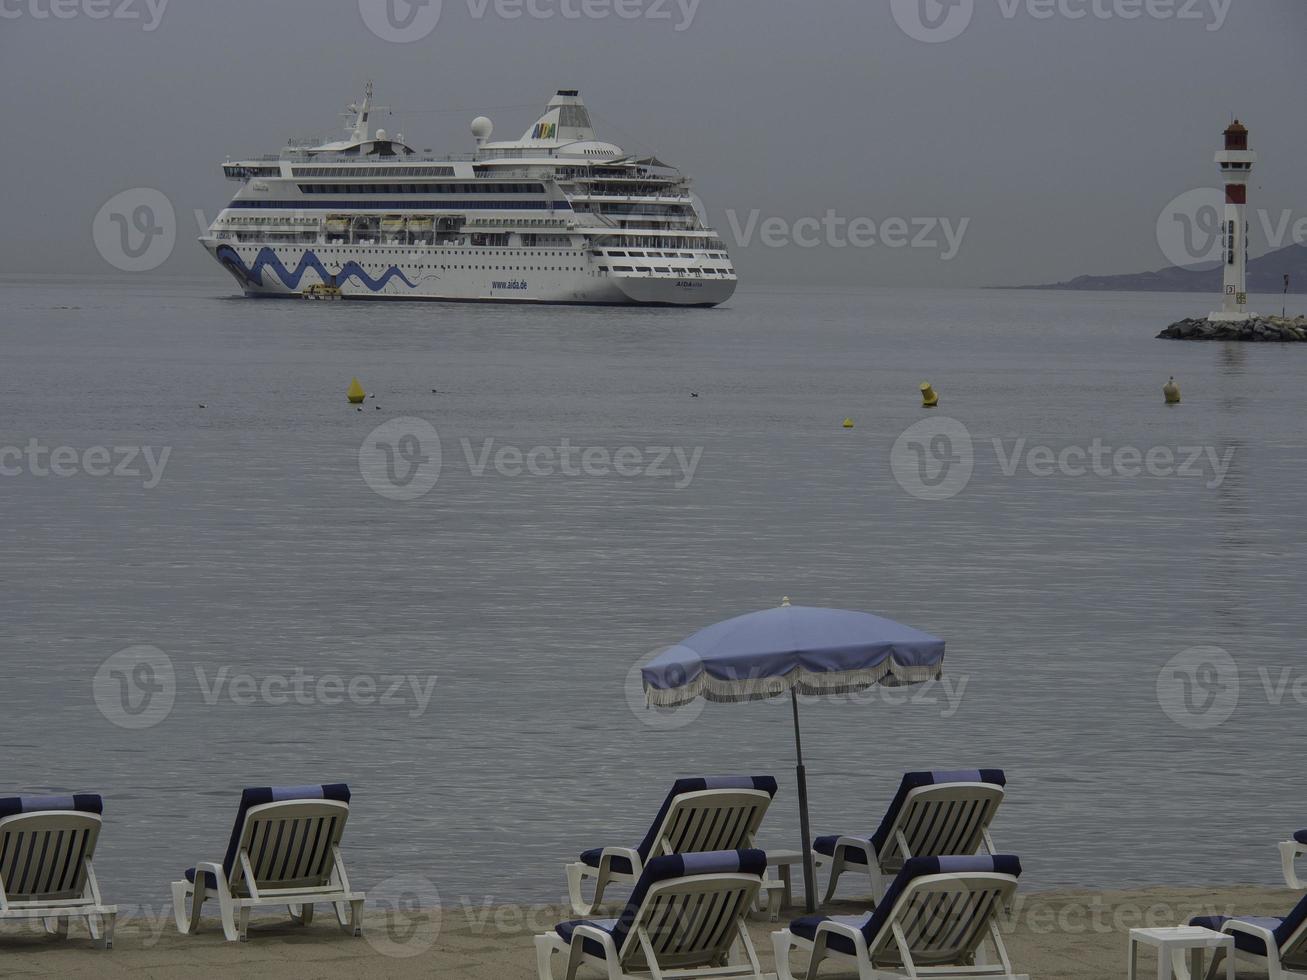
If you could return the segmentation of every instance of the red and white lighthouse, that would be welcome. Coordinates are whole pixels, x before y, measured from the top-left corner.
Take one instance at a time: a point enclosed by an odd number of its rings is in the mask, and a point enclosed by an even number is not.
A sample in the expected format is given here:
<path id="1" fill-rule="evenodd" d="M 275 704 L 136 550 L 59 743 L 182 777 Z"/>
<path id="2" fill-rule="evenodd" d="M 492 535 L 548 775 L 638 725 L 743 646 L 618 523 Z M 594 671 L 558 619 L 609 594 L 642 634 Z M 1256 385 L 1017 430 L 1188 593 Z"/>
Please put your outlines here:
<path id="1" fill-rule="evenodd" d="M 1212 314 L 1210 320 L 1226 322 L 1247 320 L 1252 316 L 1247 311 L 1247 273 L 1248 251 L 1247 195 L 1253 167 L 1258 156 L 1249 149 L 1249 130 L 1236 119 L 1224 132 L 1224 149 L 1217 154 L 1215 159 L 1221 170 L 1225 188 L 1224 221 L 1222 227 L 1222 255 L 1224 274 L 1222 311 Z"/>

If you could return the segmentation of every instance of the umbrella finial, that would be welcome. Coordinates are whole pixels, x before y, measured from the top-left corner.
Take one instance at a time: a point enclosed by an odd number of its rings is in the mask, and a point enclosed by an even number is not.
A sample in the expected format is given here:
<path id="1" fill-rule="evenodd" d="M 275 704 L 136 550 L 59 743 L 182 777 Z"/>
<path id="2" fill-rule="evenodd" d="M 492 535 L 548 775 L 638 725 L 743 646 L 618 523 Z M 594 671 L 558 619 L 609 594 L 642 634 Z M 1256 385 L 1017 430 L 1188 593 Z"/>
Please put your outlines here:
<path id="1" fill-rule="evenodd" d="M 791 604 L 790 597 L 785 595 L 782 599 L 781 606 L 784 607 L 789 607 Z"/>

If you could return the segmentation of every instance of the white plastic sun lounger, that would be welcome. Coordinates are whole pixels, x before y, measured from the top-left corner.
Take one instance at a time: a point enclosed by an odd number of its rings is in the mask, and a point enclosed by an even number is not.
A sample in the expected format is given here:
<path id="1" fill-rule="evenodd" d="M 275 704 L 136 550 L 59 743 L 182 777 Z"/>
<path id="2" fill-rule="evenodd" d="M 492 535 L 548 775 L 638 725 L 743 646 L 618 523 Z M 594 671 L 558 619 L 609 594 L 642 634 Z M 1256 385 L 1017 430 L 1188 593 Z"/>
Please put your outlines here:
<path id="1" fill-rule="evenodd" d="M 91 793 L 68 796 L 37 796 L 0 798 L 0 921 L 41 919 L 47 932 L 66 939 L 71 919 L 84 919 L 90 934 L 105 950 L 112 947 L 117 907 L 103 904 L 92 862 L 101 827 L 102 797 Z"/>
<path id="2" fill-rule="evenodd" d="M 910 857 L 973 856 L 983 848 L 989 854 L 996 852 L 988 828 L 1004 797 L 1006 778 L 1001 769 L 913 772 L 904 775 L 895 796 L 875 833 L 870 837 L 837 835 L 816 838 L 812 852 L 816 868 L 831 867 L 824 902 L 832 901 L 841 874 L 849 870 L 863 870 L 869 875 L 873 900 L 879 900 L 889 882 Z"/>
<path id="3" fill-rule="evenodd" d="M 774 980 L 774 974 L 763 974 L 747 928 L 747 913 L 755 902 L 767 865 L 765 853 L 756 849 L 655 856 L 644 867 L 630 899 L 617 919 L 568 921 L 558 925 L 552 932 L 535 937 L 539 980 L 554 980 L 554 957 L 566 957 L 566 980 L 574 980 L 582 964 L 603 972 L 609 980 L 667 980 L 674 978 L 709 977 L 718 980 Z"/>
<path id="4" fill-rule="evenodd" d="M 811 953 L 806 978 L 814 980 L 821 964 L 828 959 L 850 967 L 861 980 L 895 980 L 930 977 L 936 980 L 1028 980 L 1028 976 L 1014 974 L 997 922 L 1001 910 L 1012 902 L 1021 870 L 1019 859 L 1011 855 L 911 858 L 898 873 L 874 912 L 858 917 L 810 916 L 793 921 L 788 929 L 772 934 L 779 980 L 793 980 L 789 959 L 795 949 Z M 992 948 L 993 957 L 986 957 L 986 943 Z"/>
<path id="5" fill-rule="evenodd" d="M 1307 897 L 1303 897 L 1286 917 L 1255 917 L 1201 916 L 1190 919 L 1190 926 L 1200 926 L 1233 935 L 1234 940 L 1234 955 L 1236 963 L 1245 963 L 1263 972 L 1272 980 L 1307 980 Z M 1214 977 L 1226 954 L 1224 950 L 1217 950 L 1207 976 Z"/>
<path id="6" fill-rule="evenodd" d="M 185 878 L 171 884 L 177 930 L 186 935 L 198 930 L 203 903 L 211 892 L 217 898 L 225 937 L 229 941 L 246 941 L 251 908 L 287 905 L 293 920 L 306 925 L 312 922 L 314 903 L 332 904 L 340 925 L 354 936 L 362 935 L 362 911 L 365 895 L 351 890 L 339 845 L 349 812 L 350 792 L 343 783 L 317 786 L 244 789 L 224 862 L 203 862 L 185 871 Z"/>
<path id="7" fill-rule="evenodd" d="M 636 848 L 618 847 L 596 848 L 582 853 L 579 861 L 565 866 L 573 914 L 588 917 L 599 904 L 609 883 L 634 884 L 640 877 L 647 862 L 653 857 L 673 854 L 753 848 L 756 833 L 777 790 L 777 781 L 771 776 L 728 776 L 677 779 L 644 839 Z M 596 879 L 593 901 L 584 901 L 581 884 L 587 879 Z"/>
<path id="8" fill-rule="evenodd" d="M 1307 830 L 1300 830 L 1294 834 L 1292 839 L 1279 844 L 1283 872 L 1286 883 L 1290 888 L 1300 890 L 1307 890 L 1307 884 L 1298 877 L 1295 867 L 1296 859 L 1307 853 Z"/>

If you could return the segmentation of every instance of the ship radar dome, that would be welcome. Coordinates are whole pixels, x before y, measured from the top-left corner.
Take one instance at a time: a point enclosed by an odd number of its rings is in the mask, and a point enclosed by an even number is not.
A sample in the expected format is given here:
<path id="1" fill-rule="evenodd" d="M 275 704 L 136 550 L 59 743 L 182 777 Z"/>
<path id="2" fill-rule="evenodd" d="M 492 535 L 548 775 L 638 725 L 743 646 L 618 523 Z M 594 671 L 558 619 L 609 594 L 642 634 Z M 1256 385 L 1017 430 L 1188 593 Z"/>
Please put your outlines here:
<path id="1" fill-rule="evenodd" d="M 493 132 L 493 124 L 491 120 L 484 116 L 478 116 L 471 124 L 471 130 L 475 138 L 480 141 L 484 141 L 490 138 Z"/>
<path id="2" fill-rule="evenodd" d="M 376 139 L 379 141 L 386 141 L 388 138 L 386 129 L 378 129 L 376 132 Z"/>

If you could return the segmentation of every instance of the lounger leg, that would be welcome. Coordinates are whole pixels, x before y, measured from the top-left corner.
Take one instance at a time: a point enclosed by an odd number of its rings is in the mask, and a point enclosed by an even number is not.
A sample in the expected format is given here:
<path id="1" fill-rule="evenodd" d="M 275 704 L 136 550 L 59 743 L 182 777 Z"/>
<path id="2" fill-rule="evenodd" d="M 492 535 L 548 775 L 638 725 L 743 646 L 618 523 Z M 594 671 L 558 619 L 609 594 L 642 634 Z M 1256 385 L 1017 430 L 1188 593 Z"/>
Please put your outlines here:
<path id="1" fill-rule="evenodd" d="M 174 922 L 179 934 L 186 935 L 193 930 L 193 924 L 185 913 L 185 906 L 187 895 L 186 883 L 182 881 L 174 881 L 171 885 L 172 900 L 174 916 Z"/>
<path id="2" fill-rule="evenodd" d="M 86 921 L 88 932 L 93 940 L 100 940 L 102 928 L 99 917 L 94 915 L 86 915 Z"/>
<path id="3" fill-rule="evenodd" d="M 242 936 L 237 930 L 235 910 L 231 897 L 219 892 L 219 899 L 220 913 L 224 935 L 227 941 L 235 942 L 241 940 Z"/>
<path id="4" fill-rule="evenodd" d="M 823 899 L 823 904 L 829 904 L 834 896 L 836 889 L 838 880 L 844 869 L 844 863 L 841 849 L 836 848 L 835 853 L 831 861 L 831 865 L 826 893 Z"/>
<path id="5" fill-rule="evenodd" d="M 567 865 L 565 869 L 568 881 L 569 898 L 572 906 L 573 913 L 579 917 L 589 917 L 599 903 L 599 898 L 602 893 L 602 877 L 596 891 L 595 900 L 591 903 L 585 902 L 582 893 L 582 883 L 590 870 L 588 866 L 581 862 L 577 862 Z"/>
<path id="6" fill-rule="evenodd" d="M 793 946 L 791 932 L 787 929 L 772 932 L 772 939 L 774 955 L 774 964 L 778 980 L 794 980 L 790 965 L 790 957 Z"/>
<path id="7" fill-rule="evenodd" d="M 816 980 L 820 964 L 825 957 L 825 943 L 822 937 L 818 936 L 818 942 L 814 944 L 806 975 L 807 980 Z"/>
<path id="8" fill-rule="evenodd" d="M 69 917 L 47 917 L 42 920 L 44 928 L 47 934 L 54 936 L 62 940 L 67 939 L 69 932 Z"/>
<path id="9" fill-rule="evenodd" d="M 248 929 L 250 913 L 250 907 L 242 904 L 238 910 L 238 925 L 239 941 L 244 942 L 248 940 Z"/>
<path id="10" fill-rule="evenodd" d="M 1294 865 L 1295 859 L 1304 849 L 1294 841 L 1284 841 L 1279 846 L 1281 855 L 1283 875 L 1288 887 L 1299 890 L 1307 888 L 1307 884 L 1302 881 L 1298 876 Z"/>
<path id="11" fill-rule="evenodd" d="M 583 961 L 582 952 L 583 947 L 574 936 L 568 951 L 568 959 L 565 980 L 575 980 Z M 608 963 L 610 978 L 613 972 L 614 964 Z"/>
<path id="12" fill-rule="evenodd" d="M 552 963 L 555 947 L 550 936 L 546 935 L 535 936 L 538 980 L 553 980 Z"/>
<path id="13" fill-rule="evenodd" d="M 348 929 L 349 933 L 355 937 L 361 937 L 363 932 L 362 927 L 362 913 L 364 901 L 360 899 L 350 901 L 350 917 Z"/>
<path id="14" fill-rule="evenodd" d="M 311 925 L 314 917 L 315 907 L 311 902 L 301 907 L 300 919 L 305 926 Z"/>
<path id="15" fill-rule="evenodd" d="M 112 949 L 116 924 L 116 913 L 111 912 L 105 914 L 103 923 L 104 935 L 101 945 L 101 949 Z"/>
<path id="16" fill-rule="evenodd" d="M 187 881 L 177 881 L 172 883 L 173 906 L 175 923 L 179 933 L 185 935 L 198 931 L 203 903 L 206 896 L 202 885 L 191 886 Z M 190 901 L 189 914 L 187 910 L 188 897 Z"/>

